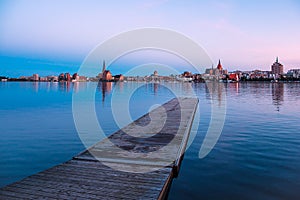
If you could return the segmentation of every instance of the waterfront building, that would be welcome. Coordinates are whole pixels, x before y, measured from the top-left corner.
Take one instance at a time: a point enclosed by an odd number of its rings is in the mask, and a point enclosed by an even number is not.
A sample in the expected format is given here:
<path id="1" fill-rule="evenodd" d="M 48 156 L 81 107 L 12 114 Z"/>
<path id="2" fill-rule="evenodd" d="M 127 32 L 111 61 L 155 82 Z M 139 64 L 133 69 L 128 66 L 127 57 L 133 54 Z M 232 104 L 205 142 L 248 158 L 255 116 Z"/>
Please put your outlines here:
<path id="1" fill-rule="evenodd" d="M 64 80 L 68 82 L 71 82 L 71 77 L 70 73 L 65 73 Z"/>
<path id="2" fill-rule="evenodd" d="M 153 74 L 151 74 L 150 78 L 151 76 L 150 81 L 155 81 L 156 82 L 160 81 L 160 77 L 159 76 L 158 71 L 155 70 Z"/>
<path id="3" fill-rule="evenodd" d="M 58 81 L 64 81 L 65 79 L 65 77 L 63 73 L 61 73 L 58 77 Z"/>
<path id="4" fill-rule="evenodd" d="M 229 72 L 225 69 L 223 69 L 223 67 L 221 63 L 220 58 L 218 64 L 216 68 L 213 68 L 213 64 L 211 68 L 206 69 L 205 73 L 203 77 L 206 79 L 215 80 L 219 80 L 224 78 L 228 73 Z"/>
<path id="5" fill-rule="evenodd" d="M 124 81 L 124 76 L 121 74 L 113 76 L 113 80 L 116 81 Z"/>
<path id="6" fill-rule="evenodd" d="M 230 75 L 229 73 L 229 80 L 235 81 L 239 81 L 240 77 L 239 79 L 239 74 L 235 73 L 231 73 Z"/>
<path id="7" fill-rule="evenodd" d="M 204 80 L 201 74 L 193 74 L 193 81 L 196 82 L 204 82 Z"/>
<path id="8" fill-rule="evenodd" d="M 106 67 L 105 60 L 103 60 L 102 70 L 101 73 L 100 73 L 95 77 L 98 78 L 100 80 L 102 80 L 103 76 L 103 74 L 106 70 Z"/>
<path id="9" fill-rule="evenodd" d="M 184 77 L 191 77 L 192 75 L 192 73 L 187 71 L 186 71 L 181 75 Z"/>
<path id="10" fill-rule="evenodd" d="M 280 62 L 279 64 L 278 58 L 279 57 L 277 57 L 275 62 L 272 64 L 271 68 L 272 74 L 276 77 L 278 77 L 278 75 L 283 75 L 283 66 Z"/>
<path id="11" fill-rule="evenodd" d="M 218 63 L 217 68 L 219 71 L 223 70 L 223 68 L 221 64 L 220 60 L 220 58 Z"/>
<path id="12" fill-rule="evenodd" d="M 8 77 L 0 76 L 0 81 L 3 82 L 7 82 L 8 81 Z"/>
<path id="13" fill-rule="evenodd" d="M 34 81 L 39 81 L 39 75 L 37 74 L 33 74 L 32 79 Z"/>
<path id="14" fill-rule="evenodd" d="M 74 73 L 72 76 L 72 81 L 79 81 L 79 77 L 78 73 Z"/>
<path id="15" fill-rule="evenodd" d="M 205 70 L 205 74 L 212 75 L 213 75 L 213 65 L 212 68 L 208 68 Z"/>
<path id="16" fill-rule="evenodd" d="M 214 75 L 219 76 L 219 69 L 217 68 L 213 68 L 213 64 L 211 68 L 207 68 L 205 72 L 206 75 L 213 76 Z"/>
<path id="17" fill-rule="evenodd" d="M 52 82 L 58 82 L 58 76 L 52 76 L 54 75 L 50 76 L 47 76 L 47 81 Z"/>
<path id="18" fill-rule="evenodd" d="M 292 78 L 296 78 L 296 79 L 300 78 L 300 69 L 290 69 L 289 71 L 288 69 L 287 76 L 287 77 Z"/>
<path id="19" fill-rule="evenodd" d="M 190 81 L 194 80 L 194 78 L 191 72 L 185 71 L 184 70 L 183 75 L 182 73 L 180 77 L 177 77 L 177 80 L 180 81 Z"/>
<path id="20" fill-rule="evenodd" d="M 217 67 L 218 70 L 220 75 L 224 75 L 228 74 L 228 71 L 225 69 L 223 69 L 220 59 L 219 60 Z"/>
<path id="21" fill-rule="evenodd" d="M 250 75 L 250 79 L 265 79 L 269 78 L 269 76 L 270 72 L 268 71 L 255 70 L 251 72 Z"/>
<path id="22" fill-rule="evenodd" d="M 113 77 L 112 76 L 111 72 L 109 70 L 105 70 L 102 75 L 102 81 L 111 81 Z"/>
<path id="23" fill-rule="evenodd" d="M 85 82 L 89 80 L 89 78 L 85 76 L 78 76 L 78 81 L 81 82 Z"/>
<path id="24" fill-rule="evenodd" d="M 96 79 L 98 79 L 98 81 L 102 79 L 102 72 L 100 73 L 96 76 Z"/>
<path id="25" fill-rule="evenodd" d="M 104 60 L 103 62 L 102 73 L 101 73 L 97 76 L 99 77 L 101 81 L 112 81 L 113 77 L 110 71 L 108 70 L 106 70 L 106 65 Z"/>
<path id="26" fill-rule="evenodd" d="M 106 69 L 106 67 L 105 60 L 103 60 L 102 70 L 102 74 Z"/>
<path id="27" fill-rule="evenodd" d="M 39 81 L 42 82 L 47 82 L 48 80 L 48 78 L 46 77 L 39 77 Z"/>

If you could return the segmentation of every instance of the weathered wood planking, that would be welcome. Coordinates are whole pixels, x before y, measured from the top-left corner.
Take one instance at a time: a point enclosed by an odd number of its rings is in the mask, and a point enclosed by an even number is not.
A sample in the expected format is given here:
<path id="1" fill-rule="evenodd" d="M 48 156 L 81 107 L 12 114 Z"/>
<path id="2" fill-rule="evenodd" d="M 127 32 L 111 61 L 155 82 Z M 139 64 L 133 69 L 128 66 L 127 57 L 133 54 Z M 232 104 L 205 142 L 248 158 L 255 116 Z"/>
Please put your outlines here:
<path id="1" fill-rule="evenodd" d="M 166 197 L 173 178 L 177 176 L 179 168 L 186 146 L 193 120 L 197 107 L 198 99 L 192 98 L 175 98 L 150 112 L 91 147 L 87 150 L 74 157 L 73 159 L 62 164 L 28 177 L 18 182 L 12 184 L 0 189 L 0 199 L 162 199 Z"/>

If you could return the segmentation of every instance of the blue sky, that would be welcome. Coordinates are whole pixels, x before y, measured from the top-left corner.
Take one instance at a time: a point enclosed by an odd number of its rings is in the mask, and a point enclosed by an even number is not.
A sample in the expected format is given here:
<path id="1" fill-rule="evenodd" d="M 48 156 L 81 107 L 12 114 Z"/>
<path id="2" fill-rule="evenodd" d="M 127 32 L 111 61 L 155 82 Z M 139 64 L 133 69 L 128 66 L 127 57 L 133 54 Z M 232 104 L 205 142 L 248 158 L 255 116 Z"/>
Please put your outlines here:
<path id="1" fill-rule="evenodd" d="M 42 1 L 26 0 L 0 0 L 0 75 L 17 76 L 22 74 L 29 75 L 36 71 L 44 75 L 66 71 L 75 72 L 83 60 L 94 47 L 116 34 L 133 29 L 145 27 L 160 27 L 174 30 L 184 34 L 191 38 L 204 48 L 215 63 L 215 65 L 220 57 L 224 67 L 230 70 L 240 69 L 244 70 L 260 68 L 267 71 L 277 56 L 285 66 L 285 71 L 290 68 L 300 68 L 300 28 L 299 24 L 300 18 L 300 1 L 279 1 L 273 0 L 251 1 L 234 1 L 230 0 L 224 1 L 174 1 L 170 0 L 110 1 L 70 1 L 46 0 Z M 121 65 L 131 65 L 127 58 L 127 63 L 117 63 Z M 121 69 L 116 73 L 124 73 Z M 182 67 L 183 62 L 177 65 Z M 154 59 L 154 62 L 162 61 Z"/>

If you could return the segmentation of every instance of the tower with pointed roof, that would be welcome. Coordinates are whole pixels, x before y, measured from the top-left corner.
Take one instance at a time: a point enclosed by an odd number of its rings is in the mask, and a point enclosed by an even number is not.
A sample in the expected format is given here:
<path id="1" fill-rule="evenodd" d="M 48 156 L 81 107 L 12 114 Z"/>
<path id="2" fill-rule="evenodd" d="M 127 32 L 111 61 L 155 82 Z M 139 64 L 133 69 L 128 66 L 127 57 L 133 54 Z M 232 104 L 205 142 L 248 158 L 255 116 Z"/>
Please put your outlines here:
<path id="1" fill-rule="evenodd" d="M 103 65 L 102 72 L 103 74 L 106 69 L 105 59 L 104 61 L 103 59 Z"/>
<path id="2" fill-rule="evenodd" d="M 218 66 L 217 64 L 217 69 L 222 70 L 223 69 L 219 58 Z"/>
<path id="3" fill-rule="evenodd" d="M 276 75 L 274 76 L 281 75 L 283 74 L 283 66 L 280 62 L 279 64 L 279 60 L 277 56 L 276 59 L 276 61 L 272 64 L 271 68 L 272 74 Z"/>

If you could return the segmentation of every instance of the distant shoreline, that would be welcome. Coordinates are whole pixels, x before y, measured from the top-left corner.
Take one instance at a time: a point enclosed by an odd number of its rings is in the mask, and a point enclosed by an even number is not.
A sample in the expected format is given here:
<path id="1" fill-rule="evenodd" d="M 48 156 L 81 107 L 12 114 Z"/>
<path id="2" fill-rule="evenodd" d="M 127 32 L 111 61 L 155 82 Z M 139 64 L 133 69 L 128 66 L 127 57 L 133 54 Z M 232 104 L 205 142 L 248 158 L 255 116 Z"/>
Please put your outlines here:
<path id="1" fill-rule="evenodd" d="M 255 82 L 274 83 L 300 83 L 300 80 L 279 80 L 273 81 L 275 80 L 251 80 L 233 81 L 229 81 L 223 80 L 225 81 L 218 80 L 220 81 L 215 80 L 211 80 L 195 81 L 180 81 L 176 80 L 172 81 L 164 81 L 166 80 L 158 81 L 141 81 L 137 80 L 121 81 L 97 81 L 93 80 L 83 81 L 34 81 L 30 80 L 15 79 L 11 80 L 4 80 L 6 81 L 0 80 L 0 82 L 6 83 L 4 82 L 22 82 L 41 83 L 76 83 L 91 82 L 106 83 L 110 83 L 125 82 L 123 83 L 131 82 L 150 83 L 185 83 L 189 82 L 192 83 L 206 83 L 210 82 L 221 83 L 242 83 Z"/>

